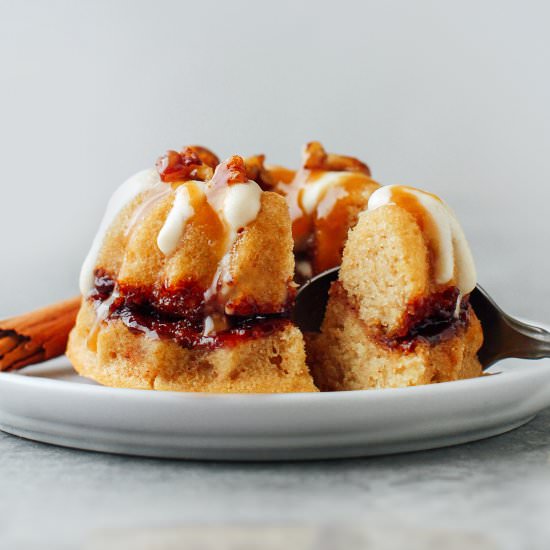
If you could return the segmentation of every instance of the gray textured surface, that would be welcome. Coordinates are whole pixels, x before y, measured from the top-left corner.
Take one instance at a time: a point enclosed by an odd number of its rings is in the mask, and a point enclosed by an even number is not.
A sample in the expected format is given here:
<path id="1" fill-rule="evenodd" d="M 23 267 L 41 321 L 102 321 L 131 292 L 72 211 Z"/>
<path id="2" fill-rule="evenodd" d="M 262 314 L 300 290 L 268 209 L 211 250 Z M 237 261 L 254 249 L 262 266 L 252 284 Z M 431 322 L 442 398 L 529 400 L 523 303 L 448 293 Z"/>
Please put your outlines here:
<path id="1" fill-rule="evenodd" d="M 109 194 L 128 175 L 150 164 L 161 150 L 188 142 L 203 142 L 223 154 L 266 151 L 272 161 L 296 165 L 301 144 L 314 137 L 323 140 L 332 151 L 356 153 L 370 163 L 382 183 L 407 183 L 438 192 L 456 208 L 471 241 L 482 281 L 511 313 L 550 321 L 548 234 L 550 119 L 548 2 L 338 2 L 338 8 L 326 2 L 226 2 L 11 2 L 0 0 L 0 134 L 2 262 L 0 308 L 2 317 L 75 293 L 78 270 Z M 205 531 L 219 541 L 258 536 L 271 540 L 270 525 L 285 526 L 296 548 L 353 547 L 352 539 L 369 548 L 547 549 L 550 545 L 550 417 L 549 410 L 526 427 L 499 438 L 455 448 L 394 457 L 306 464 L 240 465 L 185 463 L 115 457 L 55 448 L 0 435 L 0 548 L 73 548 L 79 543 L 91 548 L 175 548 L 186 539 L 190 548 L 212 548 L 189 525 L 215 524 Z M 225 524 L 237 525 L 238 532 L 227 534 Z M 331 523 L 326 532 L 316 526 Z"/>
<path id="2" fill-rule="evenodd" d="M 197 535 L 189 526 L 202 526 L 202 531 L 211 533 L 213 528 L 238 527 L 241 540 L 250 536 L 250 530 L 274 526 L 314 530 L 329 525 L 336 541 L 347 541 L 339 547 L 355 550 L 346 537 L 355 530 L 366 539 L 366 548 L 418 548 L 547 549 L 550 531 L 547 519 L 550 509 L 550 410 L 522 428 L 490 440 L 446 449 L 386 457 L 308 463 L 270 464 L 232 464 L 166 461 L 104 455 L 57 448 L 0 434 L 0 527 L 5 548 L 74 548 L 77 543 L 92 548 L 161 548 L 171 549 Z M 190 548 L 243 548 L 247 546 L 202 545 Z M 311 550 L 321 547 L 298 542 L 295 548 Z M 276 545 L 272 548 L 283 549 L 290 545 Z"/>

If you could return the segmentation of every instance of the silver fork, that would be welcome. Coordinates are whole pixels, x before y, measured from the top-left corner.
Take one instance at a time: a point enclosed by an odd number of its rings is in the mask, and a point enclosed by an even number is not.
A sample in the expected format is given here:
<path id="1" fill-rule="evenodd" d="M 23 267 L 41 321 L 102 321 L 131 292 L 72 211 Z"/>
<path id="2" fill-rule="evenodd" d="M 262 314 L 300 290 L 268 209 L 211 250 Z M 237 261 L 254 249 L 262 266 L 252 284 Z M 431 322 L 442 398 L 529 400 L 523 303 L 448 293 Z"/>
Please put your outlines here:
<path id="1" fill-rule="evenodd" d="M 550 357 L 550 333 L 542 328 L 524 322 L 514 318 L 504 312 L 494 301 L 482 287 L 478 285 L 470 295 L 470 302 L 482 325 L 484 336 L 484 342 L 478 356 L 484 370 L 501 359 L 513 357 L 531 359 Z M 294 322 L 304 331 L 319 332 L 328 299 L 328 293 L 331 283 L 337 279 L 339 268 L 337 267 L 322 273 L 313 278 L 301 287 L 297 294 L 293 317 Z"/>

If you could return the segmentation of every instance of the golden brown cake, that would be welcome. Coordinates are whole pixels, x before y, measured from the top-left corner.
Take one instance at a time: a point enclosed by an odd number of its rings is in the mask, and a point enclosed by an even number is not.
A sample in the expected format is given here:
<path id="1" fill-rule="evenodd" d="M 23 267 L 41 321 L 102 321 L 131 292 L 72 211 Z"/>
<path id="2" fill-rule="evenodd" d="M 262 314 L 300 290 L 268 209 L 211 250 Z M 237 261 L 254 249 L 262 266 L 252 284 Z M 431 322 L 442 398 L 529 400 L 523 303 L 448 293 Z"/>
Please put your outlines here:
<path id="1" fill-rule="evenodd" d="M 406 386 L 478 376 L 482 370 L 476 356 L 483 339 L 480 324 L 467 299 L 475 284 L 475 268 L 465 237 L 451 210 L 436 196 L 406 186 L 380 186 L 371 179 L 369 167 L 356 159 L 326 153 L 320 144 L 312 141 L 304 150 L 303 164 L 298 171 L 266 165 L 263 154 L 245 159 L 235 155 L 222 163 L 210 150 L 195 145 L 159 158 L 156 169 L 145 170 L 130 178 L 114 193 L 81 272 L 80 285 L 83 298 L 75 326 L 70 335 L 67 353 L 78 372 L 103 384 L 118 387 L 220 393 L 263 393 L 344 390 Z M 307 334 L 307 364 L 303 334 L 290 320 L 297 284 L 317 273 L 341 264 L 339 280 L 332 286 L 321 334 Z"/>
<path id="2" fill-rule="evenodd" d="M 250 177 L 255 178 L 263 189 L 276 191 L 285 196 L 290 210 L 298 281 L 302 282 L 321 272 L 336 266 L 340 265 L 348 230 L 356 224 L 358 215 L 367 205 L 370 195 L 380 186 L 372 179 L 368 166 L 355 158 L 327 153 L 319 142 L 311 142 L 306 145 L 303 152 L 302 165 L 297 172 L 280 166 L 270 166 L 264 164 L 265 159 L 263 155 L 248 158 L 246 164 Z"/>
<path id="3" fill-rule="evenodd" d="M 113 195 L 101 226 L 81 273 L 82 306 L 68 344 L 67 354 L 80 373 L 106 385 L 150 389 L 215 392 L 287 392 L 316 391 L 306 365 L 302 333 L 289 321 L 289 312 L 295 293 L 291 227 L 287 205 L 279 194 L 264 191 L 248 176 L 243 158 L 235 156 L 219 164 L 216 156 L 204 148 L 189 147 L 180 152 L 170 151 L 157 162 L 157 170 L 146 170 L 131 178 Z"/>
<path id="4" fill-rule="evenodd" d="M 408 386 L 473 377 L 481 374 L 481 367 L 476 355 L 482 343 L 481 326 L 467 299 L 475 285 L 476 277 L 472 257 L 462 231 L 452 212 L 438 197 L 412 188 L 397 186 L 386 186 L 372 194 L 366 211 L 362 213 L 346 244 L 338 281 L 333 284 L 321 333 L 308 336 L 308 360 L 317 386 L 322 390 L 346 390 Z"/>

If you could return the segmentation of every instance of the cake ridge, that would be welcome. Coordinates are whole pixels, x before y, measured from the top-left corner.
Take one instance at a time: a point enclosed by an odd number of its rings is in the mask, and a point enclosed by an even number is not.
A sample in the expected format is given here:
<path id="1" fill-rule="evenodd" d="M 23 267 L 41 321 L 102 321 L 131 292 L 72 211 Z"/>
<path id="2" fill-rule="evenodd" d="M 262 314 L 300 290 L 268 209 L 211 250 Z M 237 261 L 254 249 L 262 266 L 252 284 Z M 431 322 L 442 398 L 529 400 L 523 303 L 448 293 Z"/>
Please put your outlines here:
<path id="1" fill-rule="evenodd" d="M 185 391 L 260 392 L 317 391 L 309 370 L 321 390 L 395 387 L 436 382 L 480 375 L 481 370 L 476 355 L 483 339 L 480 324 L 468 300 L 477 275 L 469 246 L 453 211 L 438 196 L 406 186 L 381 186 L 371 178 L 370 167 L 356 158 L 328 153 L 319 142 L 309 142 L 304 149 L 299 170 L 265 164 L 265 154 L 251 157 L 231 156 L 222 161 L 207 148 L 195 145 L 168 151 L 157 160 L 155 169 L 142 171 L 127 180 L 112 196 L 81 273 L 82 305 L 66 351 L 79 372 L 109 385 Z M 297 285 L 316 273 L 341 264 L 339 279 L 332 287 L 320 335 L 303 334 L 291 320 Z"/>

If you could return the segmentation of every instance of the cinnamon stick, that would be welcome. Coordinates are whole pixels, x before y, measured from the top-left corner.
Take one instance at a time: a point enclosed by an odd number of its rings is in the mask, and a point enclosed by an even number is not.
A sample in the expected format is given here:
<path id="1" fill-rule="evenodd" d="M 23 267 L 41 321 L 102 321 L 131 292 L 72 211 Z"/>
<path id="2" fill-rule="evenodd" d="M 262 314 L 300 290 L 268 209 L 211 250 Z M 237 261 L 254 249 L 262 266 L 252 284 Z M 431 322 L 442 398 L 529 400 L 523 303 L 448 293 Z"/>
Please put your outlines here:
<path id="1" fill-rule="evenodd" d="M 80 296 L 71 299 L 56 303 L 34 311 L 2 321 L 0 321 L 0 371 L 14 370 L 62 355 L 65 351 L 69 333 L 74 325 L 81 301 Z"/>

